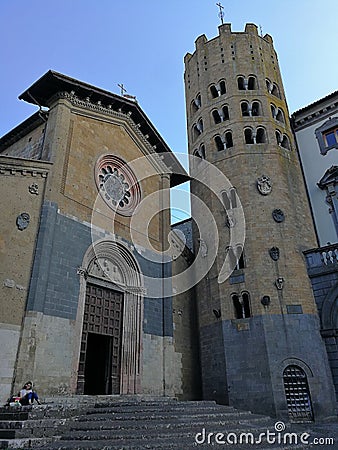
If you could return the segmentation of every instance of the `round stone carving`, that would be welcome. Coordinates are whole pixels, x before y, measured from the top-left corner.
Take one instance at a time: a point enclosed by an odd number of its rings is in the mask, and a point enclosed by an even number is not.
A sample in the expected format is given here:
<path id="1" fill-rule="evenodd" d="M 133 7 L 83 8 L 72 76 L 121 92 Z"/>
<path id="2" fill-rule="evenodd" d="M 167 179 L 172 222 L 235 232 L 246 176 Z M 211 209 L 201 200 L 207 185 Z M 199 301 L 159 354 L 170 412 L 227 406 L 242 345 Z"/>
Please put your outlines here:
<path id="1" fill-rule="evenodd" d="M 274 209 L 272 213 L 273 219 L 278 223 L 280 223 L 284 221 L 285 220 L 285 216 L 283 211 L 280 209 Z"/>
<path id="2" fill-rule="evenodd" d="M 270 296 L 266 295 L 264 295 L 261 300 L 262 305 L 265 307 L 269 306 L 271 301 Z"/>
<path id="3" fill-rule="evenodd" d="M 109 207 L 120 214 L 126 216 L 131 216 L 137 205 L 140 201 L 141 195 L 140 188 L 135 175 L 128 165 L 121 159 L 112 155 L 105 155 L 98 160 L 95 170 L 95 180 L 100 193 L 102 197 Z"/>
<path id="4" fill-rule="evenodd" d="M 17 228 L 21 231 L 25 230 L 28 226 L 30 222 L 30 215 L 27 213 L 22 213 L 17 217 L 16 222 Z"/>

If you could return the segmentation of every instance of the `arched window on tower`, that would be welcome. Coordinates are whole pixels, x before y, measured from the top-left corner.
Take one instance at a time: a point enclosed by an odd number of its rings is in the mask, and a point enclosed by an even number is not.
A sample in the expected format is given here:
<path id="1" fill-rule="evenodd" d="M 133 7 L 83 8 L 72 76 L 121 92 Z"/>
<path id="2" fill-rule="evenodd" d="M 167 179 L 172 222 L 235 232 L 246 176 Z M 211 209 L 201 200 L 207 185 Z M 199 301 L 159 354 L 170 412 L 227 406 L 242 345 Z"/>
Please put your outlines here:
<path id="1" fill-rule="evenodd" d="M 223 204 L 225 209 L 228 210 L 232 209 L 237 207 L 238 200 L 237 199 L 237 194 L 236 189 L 237 188 L 233 187 L 228 191 L 223 191 L 221 195 L 222 197 Z"/>
<path id="2" fill-rule="evenodd" d="M 229 109 L 227 105 L 224 105 L 222 108 L 223 116 L 223 120 L 229 120 L 230 116 L 229 115 Z"/>
<path id="3" fill-rule="evenodd" d="M 226 150 L 228 148 L 234 147 L 233 146 L 232 132 L 231 131 L 227 131 L 224 136 L 225 138 L 225 146 Z"/>
<path id="4" fill-rule="evenodd" d="M 195 124 L 193 126 L 192 131 L 193 137 L 192 135 L 194 141 L 196 139 L 202 134 L 203 130 L 203 123 L 202 119 L 198 119 L 200 120 Z"/>
<path id="5" fill-rule="evenodd" d="M 291 150 L 290 142 L 289 137 L 285 134 L 284 133 L 282 139 L 281 143 L 281 147 L 282 147 L 288 150 Z"/>
<path id="6" fill-rule="evenodd" d="M 201 144 L 198 149 L 195 149 L 193 153 L 194 157 L 195 155 L 196 157 L 201 159 L 205 159 L 205 155 L 207 154 L 205 152 L 205 148 L 204 144 Z"/>
<path id="7" fill-rule="evenodd" d="M 235 312 L 235 318 L 237 319 L 241 319 L 251 317 L 250 298 L 249 293 L 247 292 L 243 292 L 240 294 L 232 294 L 232 300 Z"/>
<path id="8" fill-rule="evenodd" d="M 273 83 L 271 94 L 278 98 L 281 98 L 279 86 L 275 83 Z"/>
<path id="9" fill-rule="evenodd" d="M 225 146 L 223 142 L 221 137 L 218 135 L 214 137 L 214 141 L 216 146 L 216 149 L 219 151 L 221 151 L 225 149 Z"/>
<path id="10" fill-rule="evenodd" d="M 248 144 L 254 144 L 254 134 L 252 128 L 248 128 L 250 127 L 244 129 L 244 133 L 245 143 Z"/>
<path id="11" fill-rule="evenodd" d="M 285 124 L 285 118 L 283 110 L 280 108 L 278 108 L 276 116 L 276 120 L 284 124 Z"/>
<path id="12" fill-rule="evenodd" d="M 222 95 L 226 93 L 226 87 L 225 80 L 221 80 L 219 83 L 219 89 L 220 95 Z"/>
<path id="13" fill-rule="evenodd" d="M 241 101 L 241 109 L 242 115 L 243 117 L 250 116 L 250 112 L 249 103 L 247 101 L 243 101 L 242 103 Z"/>
<path id="14" fill-rule="evenodd" d="M 193 114 L 197 112 L 200 109 L 201 105 L 201 98 L 200 94 L 198 94 L 195 99 L 191 102 L 191 113 Z"/>
<path id="15" fill-rule="evenodd" d="M 252 75 L 248 77 L 248 88 L 246 89 L 251 90 L 256 90 L 258 88 L 257 81 L 256 77 Z"/>
<path id="16" fill-rule="evenodd" d="M 277 129 L 275 133 L 276 135 L 276 139 L 277 143 L 279 146 L 288 150 L 291 150 L 291 146 L 289 137 L 285 134 L 283 134 L 278 130 Z"/>
<path id="17" fill-rule="evenodd" d="M 217 98 L 219 95 L 218 91 L 215 85 L 214 84 L 210 86 L 210 91 L 212 98 Z"/>
<path id="18" fill-rule="evenodd" d="M 282 141 L 282 133 L 278 130 L 277 129 L 275 133 L 277 144 L 278 145 L 280 146 Z"/>
<path id="19" fill-rule="evenodd" d="M 246 80 L 243 76 L 239 76 L 237 79 L 238 89 L 241 90 L 247 90 L 247 82 Z"/>
<path id="20" fill-rule="evenodd" d="M 222 122 L 222 118 L 218 110 L 213 110 L 212 113 L 213 119 L 215 124 L 221 123 Z"/>
<path id="21" fill-rule="evenodd" d="M 271 95 L 273 88 L 273 84 L 270 79 L 266 78 L 266 86 L 268 93 L 270 93 Z"/>
<path id="22" fill-rule="evenodd" d="M 256 130 L 256 143 L 259 144 L 265 143 L 267 142 L 266 133 L 265 129 L 262 127 L 258 127 Z"/>
<path id="23" fill-rule="evenodd" d="M 277 114 L 278 110 L 276 106 L 274 104 L 270 104 L 271 112 L 271 116 L 272 114 L 273 119 L 276 119 Z"/>
<path id="24" fill-rule="evenodd" d="M 232 270 L 240 270 L 245 268 L 244 250 L 242 245 L 238 244 L 236 247 L 228 246 L 226 249 L 226 255 L 229 259 L 230 266 Z"/>
<path id="25" fill-rule="evenodd" d="M 253 103 L 252 101 L 252 115 L 253 117 L 257 116 L 261 116 L 262 114 L 261 110 L 261 106 L 259 102 L 258 101 L 254 101 Z"/>

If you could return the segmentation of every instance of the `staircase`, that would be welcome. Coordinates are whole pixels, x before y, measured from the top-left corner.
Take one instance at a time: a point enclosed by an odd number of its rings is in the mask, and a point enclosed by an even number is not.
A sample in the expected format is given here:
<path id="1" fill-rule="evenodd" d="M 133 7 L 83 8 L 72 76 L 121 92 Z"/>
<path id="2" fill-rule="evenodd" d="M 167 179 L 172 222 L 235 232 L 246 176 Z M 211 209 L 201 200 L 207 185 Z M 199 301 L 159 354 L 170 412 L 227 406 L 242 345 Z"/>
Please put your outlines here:
<path id="1" fill-rule="evenodd" d="M 265 439 L 258 446 L 245 442 L 235 444 L 233 435 L 232 443 L 220 443 L 229 432 L 239 437 L 241 433 L 251 432 L 256 440 L 260 433 L 275 432 L 274 425 L 276 421 L 268 417 L 237 410 L 229 406 L 218 405 L 212 401 L 194 401 L 180 402 L 174 399 L 137 396 L 73 396 L 75 397 L 45 399 L 44 404 L 40 406 L 0 409 L 0 449 L 14 448 L 19 449 L 37 448 L 47 450 L 77 450 L 92 449 L 107 450 L 166 449 L 219 448 L 223 447 L 247 450 L 253 448 L 267 449 L 282 448 L 304 449 L 310 446 L 281 446 L 268 444 Z M 216 433 L 224 433 L 223 437 L 219 434 L 217 439 Z"/>

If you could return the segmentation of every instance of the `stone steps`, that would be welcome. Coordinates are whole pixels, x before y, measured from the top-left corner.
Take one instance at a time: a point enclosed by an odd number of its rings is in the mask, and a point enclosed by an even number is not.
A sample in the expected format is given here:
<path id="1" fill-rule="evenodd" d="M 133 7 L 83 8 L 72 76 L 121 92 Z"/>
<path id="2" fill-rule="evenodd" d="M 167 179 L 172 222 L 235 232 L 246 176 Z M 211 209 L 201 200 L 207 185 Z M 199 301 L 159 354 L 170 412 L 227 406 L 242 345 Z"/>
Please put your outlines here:
<path id="1" fill-rule="evenodd" d="M 268 417 L 237 410 L 233 407 L 218 405 L 212 401 L 197 401 L 179 402 L 175 399 L 149 398 L 138 396 L 129 397 L 121 396 L 79 396 L 70 398 L 51 399 L 50 403 L 39 406 L 28 407 L 17 410 L 5 410 L 0 408 L 0 449 L 10 448 L 25 449 L 38 448 L 45 450 L 83 450 L 87 449 L 98 450 L 185 449 L 202 447 L 207 448 L 216 448 L 220 446 L 239 449 L 257 448 L 271 450 L 274 446 L 265 442 L 257 446 L 250 444 L 215 444 L 215 433 L 233 433 L 237 435 L 248 432 L 256 438 L 267 430 L 274 431 L 274 421 Z M 198 445 L 195 440 L 197 433 L 201 436 L 204 428 L 206 432 L 205 443 Z M 207 433 L 213 433 L 210 439 L 212 443 L 207 443 Z M 289 447 L 295 450 L 303 447 L 294 445 Z"/>

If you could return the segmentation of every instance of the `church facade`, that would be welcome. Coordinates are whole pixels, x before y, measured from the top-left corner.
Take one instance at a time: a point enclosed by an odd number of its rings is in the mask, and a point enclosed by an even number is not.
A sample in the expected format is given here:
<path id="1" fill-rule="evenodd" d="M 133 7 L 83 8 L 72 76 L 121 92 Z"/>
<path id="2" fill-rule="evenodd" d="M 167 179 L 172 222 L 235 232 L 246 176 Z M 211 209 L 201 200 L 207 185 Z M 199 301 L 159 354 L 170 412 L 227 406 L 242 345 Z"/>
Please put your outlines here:
<path id="1" fill-rule="evenodd" d="M 136 103 L 50 71 L 21 96 L 29 102 L 33 98 L 41 107 L 40 111 L 2 138 L 1 172 L 4 208 L 10 198 L 10 217 L 2 232 L 2 272 L 5 278 L 2 284 L 2 338 L 4 355 L 0 358 L 8 363 L 2 375 L 2 398 L 7 397 L 14 385 L 16 390 L 25 379 L 34 378 L 41 393 L 59 394 L 64 393 L 150 393 L 154 395 L 172 395 L 181 390 L 180 357 L 173 344 L 172 299 L 166 282 L 172 266 L 160 257 L 164 240 L 170 230 L 169 195 L 170 187 L 188 178 L 186 173 Z M 145 198 L 151 198 L 151 205 L 142 203 Z"/>
<path id="2" fill-rule="evenodd" d="M 1 270 L 0 327 L 1 343 L 0 393 L 2 402 L 27 379 L 33 379 L 42 394 L 150 394 L 188 399 L 205 398 L 270 415 L 297 420 L 317 420 L 334 414 L 335 404 L 332 378 L 303 252 L 318 246 L 287 109 L 278 63 L 271 36 L 259 36 L 255 25 L 247 24 L 243 33 L 233 33 L 229 24 L 219 26 L 219 35 L 210 41 L 203 35 L 197 39 L 194 53 L 185 55 L 185 78 L 190 172 L 189 176 L 134 99 L 117 95 L 53 71 L 47 72 L 18 98 L 37 105 L 40 110 L 0 139 L 0 173 L 3 215 L 0 234 Z M 191 179 L 192 220 L 170 227 L 170 188 Z"/>

